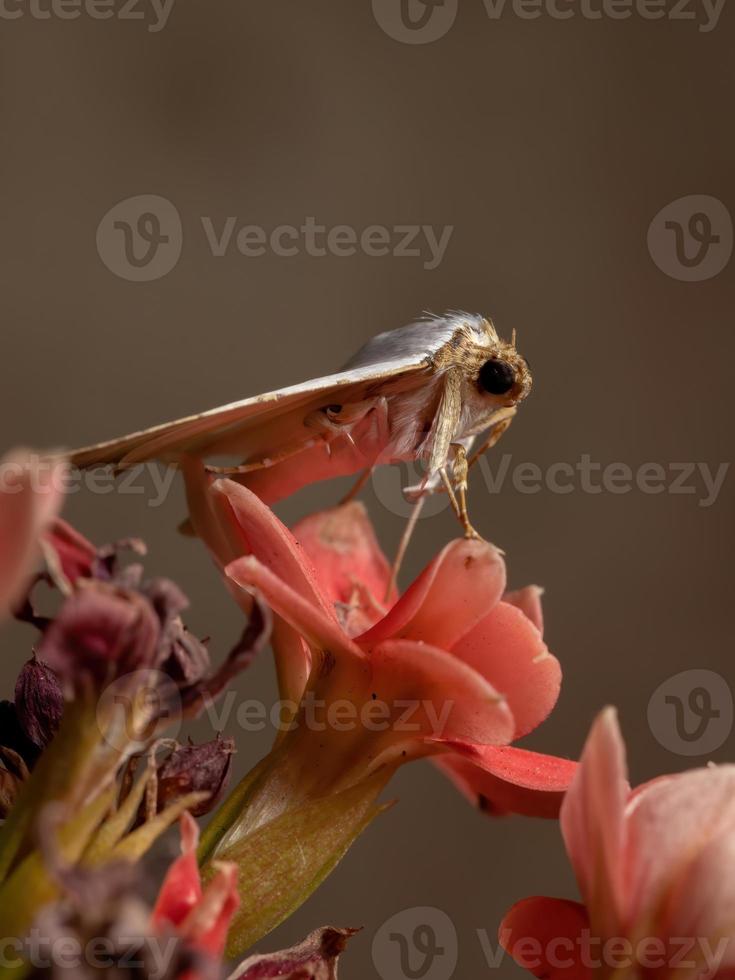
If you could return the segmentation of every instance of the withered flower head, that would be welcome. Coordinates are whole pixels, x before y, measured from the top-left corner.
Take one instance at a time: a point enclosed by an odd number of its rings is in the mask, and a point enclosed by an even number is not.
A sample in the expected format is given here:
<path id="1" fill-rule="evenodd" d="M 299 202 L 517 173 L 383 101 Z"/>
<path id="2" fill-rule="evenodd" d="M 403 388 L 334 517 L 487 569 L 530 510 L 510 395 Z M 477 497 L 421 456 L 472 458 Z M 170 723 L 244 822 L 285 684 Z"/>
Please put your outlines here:
<path id="1" fill-rule="evenodd" d="M 69 697 L 91 688 L 99 690 L 121 677 L 150 669 L 149 683 L 157 678 L 163 679 L 162 715 L 181 710 L 185 716 L 196 715 L 205 704 L 219 695 L 233 677 L 246 667 L 268 640 L 271 622 L 269 609 L 256 598 L 250 621 L 237 645 L 222 664 L 213 670 L 205 641 L 201 641 L 187 630 L 180 615 L 189 605 L 187 597 L 172 581 L 161 578 L 145 581 L 140 563 L 119 568 L 119 552 L 123 547 L 143 555 L 146 546 L 133 538 L 101 549 L 94 546 L 67 523 L 57 520 L 45 536 L 45 554 L 48 571 L 42 578 L 68 597 L 54 619 L 38 614 L 30 592 L 17 617 L 36 626 L 44 635 L 38 649 L 39 656 L 59 677 L 64 695 Z"/>
<path id="2" fill-rule="evenodd" d="M 199 745 L 179 745 L 159 767 L 157 773 L 157 812 L 161 811 L 183 795 L 201 791 L 207 792 L 211 795 L 200 804 L 189 811 L 195 816 L 201 816 L 211 811 L 220 799 L 229 779 L 233 754 L 235 750 L 234 739 L 224 738 L 218 735 L 216 739 Z"/>
<path id="3" fill-rule="evenodd" d="M 161 633 L 159 661 L 160 669 L 171 677 L 177 685 L 184 686 L 197 683 L 208 673 L 210 666 L 210 658 L 205 644 L 188 631 L 181 618 L 181 614 L 189 605 L 188 599 L 174 583 L 167 579 L 157 578 L 145 584 L 142 590 L 153 606 L 161 624 Z"/>
<path id="4" fill-rule="evenodd" d="M 43 540 L 43 550 L 49 573 L 54 583 L 63 593 L 68 594 L 80 579 L 97 579 L 103 581 L 110 581 L 115 579 L 118 573 L 119 558 L 122 551 L 129 551 L 141 556 L 146 554 L 145 544 L 138 539 L 125 539 L 97 548 L 72 526 L 58 517 L 45 533 Z"/>
<path id="5" fill-rule="evenodd" d="M 322 927 L 309 934 L 303 942 L 291 948 L 269 954 L 256 954 L 244 960 L 227 980 L 269 980 L 276 977 L 280 980 L 337 980 L 338 961 L 350 938 L 361 930 L 353 928 Z"/>
<path id="6" fill-rule="evenodd" d="M 35 923 L 35 933 L 44 938 L 40 948 L 44 953 L 29 976 L 37 980 L 120 980 L 125 978 L 147 980 L 154 975 L 161 980 L 214 980 L 220 973 L 216 959 L 171 930 L 161 931 L 151 922 L 151 910 L 139 896 L 145 884 L 139 867 L 127 862 L 116 862 L 95 869 L 76 866 L 56 868 L 55 876 L 61 888 L 61 898 L 42 910 Z"/>
<path id="7" fill-rule="evenodd" d="M 159 622 L 149 602 L 137 592 L 123 590 L 108 584 L 87 580 L 85 585 L 68 598 L 46 631 L 39 647 L 39 655 L 59 677 L 65 694 L 70 696 L 91 683 L 97 689 L 119 676 L 155 665 L 160 633 Z"/>
<path id="8" fill-rule="evenodd" d="M 52 671 L 34 656 L 22 669 L 16 682 L 15 703 L 8 701 L 0 701 L 0 818 L 6 818 L 15 801 L 22 785 L 28 777 L 42 751 L 55 734 L 59 726 L 63 710 L 63 697 L 58 680 Z"/>

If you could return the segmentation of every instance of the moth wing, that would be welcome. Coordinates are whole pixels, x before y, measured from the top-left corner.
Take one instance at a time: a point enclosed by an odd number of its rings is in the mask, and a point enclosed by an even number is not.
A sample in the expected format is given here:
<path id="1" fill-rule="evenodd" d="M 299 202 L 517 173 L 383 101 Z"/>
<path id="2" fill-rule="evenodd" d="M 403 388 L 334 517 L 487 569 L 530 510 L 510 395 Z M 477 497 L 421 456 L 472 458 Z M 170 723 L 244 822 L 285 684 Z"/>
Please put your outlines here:
<path id="1" fill-rule="evenodd" d="M 240 454 L 243 458 L 274 453 L 278 448 L 305 441 L 311 433 L 304 427 L 304 419 L 313 411 L 333 403 L 348 404 L 379 396 L 388 384 L 396 390 L 420 382 L 421 374 L 428 369 L 427 351 L 426 347 L 419 351 L 381 360 L 371 360 L 341 372 L 249 398 L 72 452 L 70 458 L 72 463 L 81 468 L 113 464 L 122 469 L 146 461 L 156 459 L 171 463 L 183 454 L 206 456 L 221 454 Z"/>

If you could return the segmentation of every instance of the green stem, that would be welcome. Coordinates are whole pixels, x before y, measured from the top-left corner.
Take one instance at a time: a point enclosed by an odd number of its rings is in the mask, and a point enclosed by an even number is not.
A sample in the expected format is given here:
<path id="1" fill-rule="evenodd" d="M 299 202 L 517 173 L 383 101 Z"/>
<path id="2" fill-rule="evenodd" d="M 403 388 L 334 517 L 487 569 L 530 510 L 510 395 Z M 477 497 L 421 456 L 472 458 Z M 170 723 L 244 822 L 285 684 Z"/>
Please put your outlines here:
<path id="1" fill-rule="evenodd" d="M 95 706 L 90 698 L 68 703 L 65 708 L 60 728 L 54 739 L 41 756 L 30 778 L 25 784 L 0 832 L 0 882 L 2 882 L 17 863 L 31 848 L 33 835 L 36 831 L 37 817 L 46 804 L 55 800 L 64 800 L 72 805 L 80 803 L 90 788 L 89 770 L 90 764 L 99 750 L 102 737 L 95 715 Z"/>

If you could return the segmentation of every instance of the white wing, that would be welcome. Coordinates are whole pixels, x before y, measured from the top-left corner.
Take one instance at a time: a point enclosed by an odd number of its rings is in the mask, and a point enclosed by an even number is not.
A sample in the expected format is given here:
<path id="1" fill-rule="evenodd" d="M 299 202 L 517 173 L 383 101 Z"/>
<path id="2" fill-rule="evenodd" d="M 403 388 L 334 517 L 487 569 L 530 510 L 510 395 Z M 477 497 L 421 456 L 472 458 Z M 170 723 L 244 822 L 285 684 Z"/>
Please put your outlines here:
<path id="1" fill-rule="evenodd" d="M 431 356 L 446 344 L 460 325 L 469 323 L 481 331 L 482 317 L 454 314 L 439 318 L 432 318 L 375 336 L 353 357 L 342 372 L 246 399 L 73 452 L 71 462 L 81 468 L 113 463 L 122 469 L 153 458 L 172 463 L 181 454 L 204 456 L 238 454 L 244 459 L 275 455 L 280 450 L 305 442 L 314 435 L 303 424 L 310 413 L 333 403 L 344 405 L 379 397 L 388 391 L 408 390 L 421 384 L 425 373 L 430 373 Z"/>

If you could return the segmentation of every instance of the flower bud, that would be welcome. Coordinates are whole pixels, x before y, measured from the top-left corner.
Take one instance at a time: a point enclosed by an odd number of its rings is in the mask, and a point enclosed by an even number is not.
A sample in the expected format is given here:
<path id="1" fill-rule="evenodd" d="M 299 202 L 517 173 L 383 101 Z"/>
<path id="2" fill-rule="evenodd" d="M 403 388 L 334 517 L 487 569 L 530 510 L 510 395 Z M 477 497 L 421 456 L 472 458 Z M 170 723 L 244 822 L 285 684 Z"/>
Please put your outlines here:
<path id="1" fill-rule="evenodd" d="M 18 720 L 27 738 L 39 749 L 43 749 L 52 739 L 58 729 L 63 711 L 63 696 L 58 678 L 50 668 L 34 656 L 23 667 L 18 677 L 15 688 L 15 707 Z"/>
<path id="2" fill-rule="evenodd" d="M 222 738 L 219 734 L 215 740 L 199 745 L 182 745 L 177 747 L 158 769 L 157 811 L 161 811 L 181 796 L 193 792 L 208 792 L 211 796 L 189 811 L 195 816 L 201 816 L 211 811 L 222 795 L 229 779 L 232 758 L 235 748 L 233 738 Z"/>

